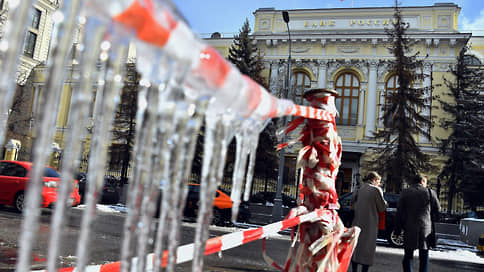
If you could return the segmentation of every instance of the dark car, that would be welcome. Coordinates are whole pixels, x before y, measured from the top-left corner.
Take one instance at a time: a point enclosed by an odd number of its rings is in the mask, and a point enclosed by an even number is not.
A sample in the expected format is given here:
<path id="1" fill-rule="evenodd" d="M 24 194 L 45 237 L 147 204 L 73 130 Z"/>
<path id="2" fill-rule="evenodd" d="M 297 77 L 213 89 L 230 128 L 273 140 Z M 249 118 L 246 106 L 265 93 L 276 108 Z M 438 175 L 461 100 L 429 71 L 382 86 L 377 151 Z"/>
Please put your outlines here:
<path id="1" fill-rule="evenodd" d="M 399 235 L 395 235 L 396 213 L 399 199 L 399 194 L 389 193 L 384 193 L 384 198 L 387 202 L 388 205 L 386 210 L 384 213 L 380 214 L 380 218 L 378 236 L 380 238 L 385 239 L 393 246 L 399 247 L 403 246 L 403 234 Z M 338 213 L 343 222 L 346 227 L 350 227 L 353 219 L 353 211 L 351 208 L 351 201 L 352 193 L 346 193 L 339 197 L 340 208 Z"/>
<path id="2" fill-rule="evenodd" d="M 218 187 L 214 200 L 213 205 L 213 209 L 212 224 L 222 226 L 230 224 L 231 216 L 231 211 L 233 204 L 233 202 L 230 197 L 230 193 Z M 188 193 L 186 198 L 186 202 L 184 210 L 184 217 L 191 220 L 196 219 L 198 213 L 199 207 L 199 200 L 200 184 L 190 183 L 188 186 Z M 248 203 L 242 201 L 239 206 L 239 212 L 237 220 L 239 222 L 247 222 L 251 215 L 249 208 Z M 155 213 L 155 217 L 159 217 L 160 212 L 159 207 L 160 207 L 161 197 L 159 197 L 158 202 L 157 209 Z"/>
<path id="3" fill-rule="evenodd" d="M 119 179 L 113 176 L 106 175 L 104 178 L 104 182 L 102 190 L 98 199 L 99 203 L 106 204 L 114 204 L 118 203 L 120 199 L 121 189 L 121 183 Z M 77 173 L 76 178 L 79 182 L 79 193 L 81 197 L 81 203 L 85 203 L 85 198 L 87 191 L 87 184 L 88 182 L 86 173 Z"/>

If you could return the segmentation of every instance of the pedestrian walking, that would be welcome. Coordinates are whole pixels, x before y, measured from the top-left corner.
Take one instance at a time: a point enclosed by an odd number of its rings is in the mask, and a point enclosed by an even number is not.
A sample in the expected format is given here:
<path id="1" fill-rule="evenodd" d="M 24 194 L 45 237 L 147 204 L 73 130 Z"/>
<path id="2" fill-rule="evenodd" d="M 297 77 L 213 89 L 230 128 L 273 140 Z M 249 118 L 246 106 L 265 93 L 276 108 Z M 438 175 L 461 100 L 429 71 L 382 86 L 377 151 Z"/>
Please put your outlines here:
<path id="1" fill-rule="evenodd" d="M 373 263 L 376 247 L 376 242 L 378 230 L 379 217 L 377 213 L 385 211 L 387 204 L 383 197 L 382 189 L 379 186 L 381 181 L 381 177 L 378 173 L 371 171 L 364 180 L 359 189 L 356 190 L 352 197 L 352 203 L 354 203 L 354 217 L 352 225 L 354 226 L 358 226 L 361 230 L 355 250 L 352 257 L 352 271 L 357 272 L 358 266 L 360 263 L 363 272 L 366 272 Z"/>
<path id="2" fill-rule="evenodd" d="M 419 251 L 419 272 L 428 272 L 428 261 L 429 239 L 432 229 L 432 219 L 436 220 L 440 211 L 440 204 L 435 192 L 427 187 L 427 178 L 422 175 L 417 175 L 414 179 L 410 187 L 402 191 L 397 208 L 397 233 L 404 230 L 404 256 L 402 262 L 403 272 L 412 272 L 413 254 L 417 248 Z"/>

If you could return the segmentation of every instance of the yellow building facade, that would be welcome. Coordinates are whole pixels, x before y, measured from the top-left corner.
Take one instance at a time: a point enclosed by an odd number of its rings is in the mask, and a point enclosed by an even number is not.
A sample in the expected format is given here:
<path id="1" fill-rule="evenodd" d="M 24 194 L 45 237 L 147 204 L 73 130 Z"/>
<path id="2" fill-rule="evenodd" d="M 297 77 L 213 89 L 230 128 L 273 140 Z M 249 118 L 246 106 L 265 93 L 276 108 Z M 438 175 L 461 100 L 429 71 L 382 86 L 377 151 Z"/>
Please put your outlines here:
<path id="1" fill-rule="evenodd" d="M 26 156 L 30 151 L 32 140 L 32 129 L 36 114 L 36 109 L 38 93 L 29 80 L 34 77 L 33 73 L 34 69 L 45 65 L 48 58 L 51 42 L 51 38 L 54 26 L 53 16 L 55 11 L 59 8 L 59 0 L 39 0 L 34 3 L 31 12 L 31 17 L 28 23 L 19 59 L 16 76 L 17 90 L 14 102 L 21 109 L 12 109 L 8 117 L 10 130 L 7 133 L 7 138 L 4 144 L 4 158 L 9 159 L 17 159 L 19 154 L 24 154 L 20 157 L 26 160 Z M 9 1 L 0 1 L 0 33 L 3 38 L 4 27 L 9 15 Z"/>
<path id="2" fill-rule="evenodd" d="M 291 41 L 292 77 L 289 98 L 299 104 L 303 104 L 302 95 L 311 88 L 326 88 L 335 89 L 340 94 L 336 101 L 340 116 L 337 121 L 338 132 L 343 142 L 342 164 L 336 186 L 339 194 L 352 191 L 368 170 L 361 167 L 371 155 L 371 149 L 377 147 L 372 137 L 374 132 L 383 127 L 380 119 L 386 91 L 396 87 L 395 76 L 390 73 L 390 63 L 394 58 L 388 49 L 392 44 L 384 29 L 392 27 L 394 8 L 390 7 L 374 8 L 300 9 L 288 11 L 290 19 L 289 25 Z M 433 93 L 428 95 L 440 95 L 445 99 L 453 99 L 444 95 L 447 89 L 443 80 L 452 76 L 449 69 L 454 64 L 461 48 L 470 42 L 471 34 L 459 32 L 457 28 L 460 7 L 451 3 L 444 3 L 431 6 L 401 7 L 403 20 L 409 24 L 407 34 L 414 44 L 410 54 L 418 53 L 424 64 L 422 72 L 430 76 L 418 83 L 421 87 L 434 86 Z M 289 35 L 281 11 L 273 8 L 259 8 L 254 13 L 255 18 L 252 36 L 261 54 L 266 68 L 263 74 L 268 79 L 269 91 L 275 95 L 280 96 L 287 76 L 287 63 L 289 52 Z M 432 157 L 431 163 L 436 167 L 435 171 L 428 174 L 431 187 L 439 191 L 443 210 L 447 209 L 447 192 L 444 180 L 436 180 L 446 158 L 439 153 L 437 138 L 445 138 L 450 132 L 439 126 L 439 117 L 446 115 L 439 107 L 439 102 L 433 99 L 431 111 L 422 113 L 431 116 L 436 125 L 430 129 L 430 139 L 416 134 L 417 141 L 422 150 Z M 216 35 L 204 40 L 226 57 L 233 38 Z M 297 152 L 300 146 L 294 146 L 287 151 L 285 159 L 285 172 L 293 183 L 296 179 L 295 162 Z M 471 53 L 482 62 L 483 43 L 484 39 L 478 37 L 471 40 Z M 452 210 L 456 212 L 463 210 L 463 203 L 461 197 L 456 197 Z"/>

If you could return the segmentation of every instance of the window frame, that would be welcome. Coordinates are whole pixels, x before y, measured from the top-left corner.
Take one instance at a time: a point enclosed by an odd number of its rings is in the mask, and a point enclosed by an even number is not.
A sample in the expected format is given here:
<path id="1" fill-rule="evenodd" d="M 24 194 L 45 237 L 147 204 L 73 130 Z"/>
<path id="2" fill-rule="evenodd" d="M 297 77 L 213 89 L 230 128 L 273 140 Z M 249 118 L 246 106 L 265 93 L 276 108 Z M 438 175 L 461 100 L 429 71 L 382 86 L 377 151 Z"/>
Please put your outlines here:
<path id="1" fill-rule="evenodd" d="M 33 31 L 27 31 L 24 42 L 24 47 L 23 54 L 26 56 L 33 58 L 37 41 L 37 34 L 32 32 Z"/>
<path id="2" fill-rule="evenodd" d="M 42 13 L 39 9 L 35 8 L 33 13 L 31 25 L 30 27 L 34 29 L 39 29 Z"/>
<path id="3" fill-rule="evenodd" d="M 23 48 L 23 55 L 32 58 L 34 57 L 40 31 L 39 32 L 40 25 L 42 18 L 42 12 L 39 8 L 34 8 L 32 19 L 30 26 L 29 26 L 25 35 L 24 43 Z"/>
<path id="4" fill-rule="evenodd" d="M 464 54 L 464 64 L 470 66 L 478 66 L 482 65 L 480 59 L 475 56 L 470 54 L 466 54 L 465 56 Z"/>
<path id="5" fill-rule="evenodd" d="M 335 89 L 338 93 L 338 97 L 336 98 L 335 103 L 338 109 L 339 104 L 339 115 L 336 120 L 336 124 L 340 125 L 355 126 L 358 124 L 359 118 L 360 96 L 361 86 L 361 82 L 358 76 L 354 72 L 350 71 L 345 71 L 338 75 L 335 81 Z M 353 107 L 353 101 L 356 100 L 356 108 L 355 112 L 356 118 L 353 123 L 351 118 Z M 348 110 L 347 115 L 345 120 L 343 116 L 344 108 L 344 104 L 346 100 L 349 100 L 348 106 Z M 347 75 L 351 76 L 349 85 L 346 85 L 347 81 Z M 349 89 L 349 95 L 344 95 L 346 89 Z M 357 86 L 354 86 L 354 80 L 357 80 Z M 354 91 L 356 91 L 356 96 L 353 95 Z M 340 77 L 342 81 L 339 86 Z"/>
<path id="6" fill-rule="evenodd" d="M 307 104 L 307 102 L 304 98 L 304 93 L 305 95 L 306 90 L 311 88 L 311 79 L 309 75 L 305 72 L 303 71 L 297 71 L 292 74 L 292 79 L 293 97 L 293 101 L 297 104 L 302 105 Z M 302 80 L 300 82 L 299 78 L 299 74 L 300 75 L 302 76 Z"/>
<path id="7" fill-rule="evenodd" d="M 387 103 L 390 98 L 390 94 L 392 97 L 397 91 L 399 87 L 398 80 L 398 75 L 394 74 L 391 74 L 385 82 L 385 84 L 384 91 L 385 89 L 384 98 L 384 103 L 382 106 L 382 112 L 384 115 Z M 383 120 L 384 124 L 388 127 L 389 127 L 394 118 L 394 114 L 392 114 L 392 119 L 390 120 Z M 393 87 L 388 86 L 390 81 L 393 81 Z M 388 92 L 391 91 L 390 93 Z"/>

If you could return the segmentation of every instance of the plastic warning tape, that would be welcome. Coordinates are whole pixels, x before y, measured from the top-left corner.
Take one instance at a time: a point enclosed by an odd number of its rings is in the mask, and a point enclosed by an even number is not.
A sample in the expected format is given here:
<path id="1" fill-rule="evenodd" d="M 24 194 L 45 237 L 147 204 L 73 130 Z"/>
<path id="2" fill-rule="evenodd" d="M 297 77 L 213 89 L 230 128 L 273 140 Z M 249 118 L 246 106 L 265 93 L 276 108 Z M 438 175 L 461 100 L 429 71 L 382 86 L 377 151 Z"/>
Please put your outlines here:
<path id="1" fill-rule="evenodd" d="M 331 121 L 334 117 L 329 113 L 317 108 L 295 105 L 293 101 L 275 97 L 262 86 L 250 78 L 242 74 L 212 47 L 206 44 L 194 34 L 186 23 L 175 16 L 168 7 L 164 6 L 162 0 L 134 0 L 128 4 L 126 1 L 116 0 L 123 9 L 119 10 L 108 9 L 109 5 L 105 5 L 104 0 L 89 0 L 87 12 L 91 12 L 90 16 L 109 16 L 111 21 L 123 26 L 127 33 L 132 33 L 137 39 L 153 46 L 150 50 L 161 50 L 168 56 L 181 63 L 186 63 L 190 69 L 188 84 L 201 96 L 208 95 L 215 97 L 219 107 L 228 108 L 244 117 L 255 117 L 265 119 L 290 115 L 313 119 Z M 93 9 L 105 9 L 101 12 L 94 13 Z"/>
<path id="2" fill-rule="evenodd" d="M 232 233 L 212 238 L 207 240 L 204 255 L 208 255 L 229 249 L 273 235 L 280 231 L 293 227 L 302 223 L 318 221 L 324 216 L 324 209 L 319 209 L 312 212 L 295 217 L 270 224 L 260 227 Z M 190 261 L 193 259 L 194 247 L 194 243 L 184 245 L 177 248 L 177 256 L 176 263 L 178 264 Z M 119 272 L 121 267 L 121 262 L 118 261 L 101 265 L 96 265 L 86 266 L 85 271 L 88 272 Z M 146 271 L 150 271 L 153 269 L 155 253 L 151 253 L 146 256 Z M 166 266 L 168 257 L 167 251 L 164 251 L 162 258 L 162 267 Z M 75 267 L 58 269 L 61 272 L 69 272 L 74 271 Z M 132 258 L 132 266 L 135 266 L 137 262 L 137 258 Z M 39 272 L 47 272 L 47 270 L 33 270 Z"/>

